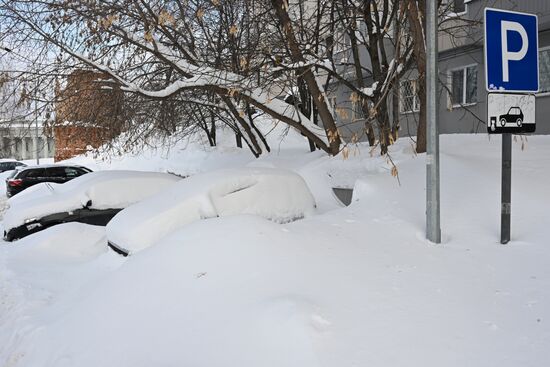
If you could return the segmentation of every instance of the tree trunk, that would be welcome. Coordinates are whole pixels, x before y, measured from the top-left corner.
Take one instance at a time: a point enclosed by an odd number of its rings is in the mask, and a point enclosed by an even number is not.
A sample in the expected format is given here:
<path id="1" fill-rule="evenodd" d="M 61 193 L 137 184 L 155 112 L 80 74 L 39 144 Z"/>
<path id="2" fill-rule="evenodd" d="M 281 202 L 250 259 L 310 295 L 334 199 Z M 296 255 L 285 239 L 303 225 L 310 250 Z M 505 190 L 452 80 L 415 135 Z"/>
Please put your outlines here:
<path id="1" fill-rule="evenodd" d="M 326 96 L 321 92 L 315 76 L 310 67 L 305 67 L 302 71 L 303 78 L 307 85 L 314 102 L 318 110 L 319 116 L 323 124 L 329 143 L 329 150 L 330 154 L 335 155 L 340 151 L 341 140 L 334 119 L 327 104 L 328 102 Z M 290 52 L 290 55 L 293 62 L 304 62 L 306 61 L 302 54 L 294 33 L 290 18 L 287 11 L 288 3 L 286 0 L 272 0 L 272 3 L 285 35 Z"/>
<path id="2" fill-rule="evenodd" d="M 224 102 L 228 107 L 230 111 L 233 116 L 237 121 L 243 130 L 246 135 L 245 137 L 245 141 L 251 150 L 255 157 L 259 157 L 261 155 L 262 151 L 254 134 L 251 129 L 250 125 L 245 121 L 229 97 L 225 96 L 223 98 Z M 242 141 L 240 146 L 242 148 Z"/>
<path id="3" fill-rule="evenodd" d="M 241 136 L 240 132 L 235 132 L 236 144 L 238 148 L 242 148 L 242 134 Z"/>
<path id="4" fill-rule="evenodd" d="M 248 103 L 247 106 L 247 115 L 251 126 L 258 136 L 262 142 L 267 151 L 268 152 L 272 151 L 271 150 L 269 145 L 263 134 L 257 127 L 254 123 L 253 117 L 252 114 L 252 109 Z"/>
<path id="5" fill-rule="evenodd" d="M 417 84 L 417 91 L 420 104 L 420 108 L 419 119 L 417 129 L 417 136 L 416 149 L 417 153 L 426 153 L 426 80 L 425 76 L 426 70 L 426 60 L 425 37 L 424 33 L 425 0 L 407 0 L 408 4 L 406 7 L 408 14 L 409 27 L 413 38 L 413 52 L 419 74 Z"/>
<path id="6" fill-rule="evenodd" d="M 389 118 L 389 112 L 387 106 L 387 100 L 384 99 L 380 104 L 379 111 L 380 113 L 378 121 L 379 123 L 379 137 L 380 141 L 381 155 L 384 155 L 388 153 L 388 147 L 393 143 L 390 137 L 391 133 L 391 128 Z"/>
<path id="7" fill-rule="evenodd" d="M 426 152 L 426 127 L 427 129 L 426 122 L 426 88 L 426 81 L 425 74 L 422 74 L 422 79 L 419 78 L 418 83 L 418 97 L 420 102 L 419 119 L 417 130 L 416 153 L 422 153 Z"/>
<path id="8" fill-rule="evenodd" d="M 216 138 L 216 130 L 215 117 L 213 113 L 211 115 L 211 122 L 210 133 L 209 133 L 211 140 L 212 138 L 213 146 L 216 146 L 217 143 Z"/>

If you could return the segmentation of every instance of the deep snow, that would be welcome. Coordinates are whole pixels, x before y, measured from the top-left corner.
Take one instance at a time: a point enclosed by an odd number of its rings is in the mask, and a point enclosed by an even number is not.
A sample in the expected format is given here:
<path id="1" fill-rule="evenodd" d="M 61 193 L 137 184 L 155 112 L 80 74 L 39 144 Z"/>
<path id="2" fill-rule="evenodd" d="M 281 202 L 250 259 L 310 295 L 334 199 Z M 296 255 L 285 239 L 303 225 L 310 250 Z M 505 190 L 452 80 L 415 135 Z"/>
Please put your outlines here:
<path id="1" fill-rule="evenodd" d="M 87 226 L 75 224 L 67 229 L 55 227 L 25 239 L 24 246 L 0 245 L 0 366 L 240 366 L 471 366 L 488 367 L 546 366 L 550 357 L 550 220 L 546 210 L 550 205 L 550 137 L 530 137 L 523 151 L 521 142 L 514 143 L 512 214 L 512 240 L 507 246 L 499 245 L 500 139 L 477 135 L 441 136 L 442 245 L 434 245 L 424 239 L 425 155 L 414 156 L 409 140 L 403 138 L 391 149 L 401 184 L 391 175 L 388 163 L 365 147 L 345 160 L 307 152 L 307 146 L 291 146 L 255 161 L 236 150 L 214 151 L 218 165 L 251 165 L 294 169 L 304 177 L 319 204 L 319 214 L 296 222 L 281 225 L 252 216 L 236 216 L 199 221 L 181 229 L 154 246 L 125 259 L 110 251 L 100 251 L 102 228 L 85 229 L 94 235 L 76 235 Z M 212 169 L 194 160 L 203 154 L 198 147 L 176 153 L 177 162 L 165 161 L 173 169 L 203 171 Z M 353 205 L 343 209 L 330 193 L 330 186 L 356 186 Z M 155 167 L 163 160 L 150 155 Z M 123 160 L 137 164 L 131 157 Z"/>

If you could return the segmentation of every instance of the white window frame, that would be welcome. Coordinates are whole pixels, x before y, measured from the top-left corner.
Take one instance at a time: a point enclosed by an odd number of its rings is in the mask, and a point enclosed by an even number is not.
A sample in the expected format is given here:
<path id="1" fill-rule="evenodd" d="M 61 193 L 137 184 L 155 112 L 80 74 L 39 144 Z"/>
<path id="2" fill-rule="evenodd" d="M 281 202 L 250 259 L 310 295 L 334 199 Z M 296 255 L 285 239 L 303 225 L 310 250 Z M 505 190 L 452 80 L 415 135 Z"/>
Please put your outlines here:
<path id="1" fill-rule="evenodd" d="M 479 101 L 466 103 L 467 89 L 467 69 L 469 68 L 476 67 L 478 74 L 479 72 L 479 64 L 475 63 L 455 68 L 448 70 L 448 84 L 449 90 L 448 94 L 449 102 L 449 106 L 453 108 L 471 106 L 476 105 Z M 452 79 L 452 73 L 456 71 L 463 71 L 463 86 L 462 97 L 459 103 L 455 103 L 453 99 L 452 92 L 453 88 Z M 479 76 L 476 80 L 477 86 L 479 86 Z"/>
<path id="2" fill-rule="evenodd" d="M 539 48 L 538 53 L 539 51 L 539 84 L 540 82 L 540 52 L 550 50 L 550 46 L 547 46 Z M 550 96 L 550 91 L 546 91 L 548 92 L 542 92 L 536 93 L 536 96 L 542 96 L 540 97 Z M 540 85 L 539 86 L 540 88 Z"/>
<path id="3" fill-rule="evenodd" d="M 418 79 L 409 79 L 400 81 L 399 96 L 399 108 L 401 114 L 407 114 L 418 113 L 420 110 L 420 101 L 418 95 Z M 403 84 L 408 82 L 412 84 L 413 94 L 413 105 L 412 110 L 404 110 L 403 96 L 402 92 Z"/>

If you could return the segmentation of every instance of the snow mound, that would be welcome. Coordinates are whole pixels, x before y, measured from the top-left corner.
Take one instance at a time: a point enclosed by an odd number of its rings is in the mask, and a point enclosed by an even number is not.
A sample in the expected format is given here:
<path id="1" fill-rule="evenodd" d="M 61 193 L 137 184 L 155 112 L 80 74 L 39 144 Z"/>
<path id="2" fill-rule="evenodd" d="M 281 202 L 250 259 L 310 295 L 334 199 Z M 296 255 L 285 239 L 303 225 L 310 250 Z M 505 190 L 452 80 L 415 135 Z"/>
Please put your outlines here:
<path id="1" fill-rule="evenodd" d="M 6 187 L 5 180 L 13 174 L 13 170 L 2 172 L 0 174 L 0 219 L 2 219 L 3 214 L 5 210 L 6 210 L 8 206 L 7 202 L 8 198 L 6 196 Z"/>
<path id="2" fill-rule="evenodd" d="M 108 248 L 105 244 L 105 232 L 104 227 L 73 222 L 71 223 L 64 223 L 29 236 L 17 242 L 13 249 L 13 253 L 10 257 L 11 262 L 20 264 L 24 262 L 26 266 L 40 266 L 64 263 L 85 262 L 93 259 L 107 251 Z"/>
<path id="3" fill-rule="evenodd" d="M 86 174 L 63 184 L 42 183 L 22 192 L 8 200 L 9 208 L 5 213 L 4 222 L 4 229 L 8 230 L 25 223 L 25 221 L 51 214 L 75 210 L 87 206 L 92 209 L 113 209 L 124 208 L 129 205 L 149 197 L 165 189 L 181 179 L 176 176 L 164 173 L 129 171 L 100 171 Z"/>
<path id="4" fill-rule="evenodd" d="M 301 176 L 291 171 L 265 168 L 243 168 L 241 169 L 221 170 L 194 176 L 186 179 L 164 192 L 127 208 L 115 216 L 107 226 L 107 237 L 111 244 L 130 253 L 144 249 L 179 228 L 200 219 L 241 214 L 257 215 L 279 223 L 289 222 L 313 213 L 315 206 L 315 200 Z"/>
<path id="5" fill-rule="evenodd" d="M 298 254 L 288 249 L 301 247 L 276 225 L 256 216 L 235 216 L 230 218 L 220 218 L 209 222 L 199 221 L 175 233 L 157 246 L 133 256 L 104 282 L 82 299 L 78 299 L 63 317 L 30 335 L 24 344 L 34 346 L 22 360 L 22 365 L 61 366 L 163 366 L 176 365 L 213 367 L 222 366 L 300 367 L 317 365 L 317 352 L 323 348 L 318 344 L 329 330 L 331 323 L 316 300 L 294 292 L 302 288 L 305 284 L 300 278 L 302 266 L 292 255 Z M 67 335 L 79 335 L 68 339 Z"/>

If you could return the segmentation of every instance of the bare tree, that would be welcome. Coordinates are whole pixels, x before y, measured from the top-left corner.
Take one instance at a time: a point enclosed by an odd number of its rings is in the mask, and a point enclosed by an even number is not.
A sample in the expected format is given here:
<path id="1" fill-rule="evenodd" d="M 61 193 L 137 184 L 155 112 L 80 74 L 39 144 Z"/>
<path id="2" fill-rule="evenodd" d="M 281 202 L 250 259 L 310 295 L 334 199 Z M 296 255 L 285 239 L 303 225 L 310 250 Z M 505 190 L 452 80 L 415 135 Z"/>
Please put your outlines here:
<path id="1" fill-rule="evenodd" d="M 370 144 L 379 146 L 383 155 L 398 136 L 398 82 L 407 71 L 417 67 L 420 75 L 419 85 L 423 85 L 425 56 L 423 25 L 424 0 L 333 0 L 157 0 L 91 1 L 53 0 L 48 2 L 28 0 L 0 0 L 0 15 L 6 30 L 0 40 L 16 46 L 32 44 L 44 66 L 40 69 L 46 77 L 66 75 L 76 67 L 86 66 L 106 74 L 126 95 L 124 104 L 134 106 L 128 116 L 132 121 L 127 128 L 144 131 L 140 124 L 148 124 L 143 116 L 153 117 L 152 127 L 145 130 L 172 134 L 179 120 L 186 120 L 184 131 L 197 127 L 206 133 L 211 144 L 215 144 L 212 134 L 215 119 L 228 125 L 235 133 L 238 142 L 244 142 L 256 157 L 270 149 L 265 138 L 254 122 L 258 112 L 286 123 L 309 139 L 311 149 L 317 148 L 336 155 L 342 148 L 342 136 L 335 121 L 342 109 L 329 99 L 331 85 L 343 85 L 351 91 L 351 102 L 358 106 L 364 122 L 364 132 Z M 425 139 L 425 108 L 422 102 L 417 141 L 418 150 L 422 151 Z M 425 93 L 422 86 L 419 90 L 421 102 Z M 361 138 L 353 137 L 351 143 Z"/>
<path id="2" fill-rule="evenodd" d="M 239 133 L 256 156 L 263 151 L 261 146 L 262 138 L 246 118 L 246 109 L 251 106 L 295 128 L 329 153 L 335 154 L 340 150 L 332 117 L 325 113 L 323 122 L 328 124 L 325 130 L 335 136 L 329 139 L 292 106 L 277 98 L 279 93 L 273 93 L 277 79 L 268 68 L 273 65 L 271 59 L 264 51 L 272 41 L 280 38 L 274 27 L 261 27 L 262 20 L 269 24 L 274 10 L 261 1 L 159 1 L 152 2 L 134 1 L 114 2 L 92 1 L 52 1 L 47 4 L 36 1 L 1 1 L 3 15 L 11 22 L 15 39 L 31 35 L 42 38 L 49 47 L 45 52 L 56 52 L 60 61 L 58 67 L 83 64 L 110 75 L 122 90 L 152 100 L 162 100 L 189 93 L 195 96 L 214 95 L 225 105 L 225 111 L 231 116 Z M 163 87 L 154 82 L 154 70 L 171 70 L 172 80 Z"/>

